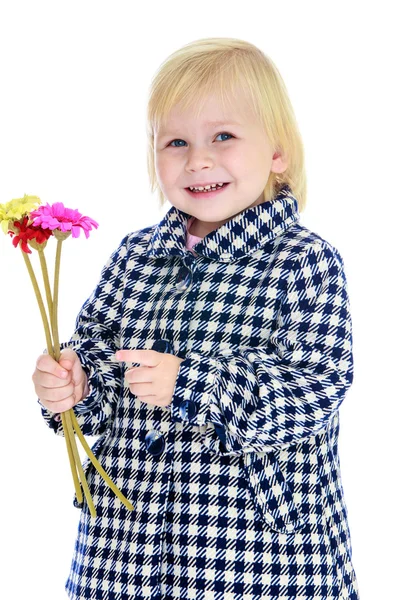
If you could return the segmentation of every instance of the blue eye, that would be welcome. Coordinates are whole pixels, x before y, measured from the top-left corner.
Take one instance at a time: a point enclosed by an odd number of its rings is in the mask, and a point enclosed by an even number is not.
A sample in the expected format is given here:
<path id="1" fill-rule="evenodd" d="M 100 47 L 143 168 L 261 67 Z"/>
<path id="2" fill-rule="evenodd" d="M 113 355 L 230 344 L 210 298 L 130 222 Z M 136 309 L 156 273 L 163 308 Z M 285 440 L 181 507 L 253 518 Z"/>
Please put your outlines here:
<path id="1" fill-rule="evenodd" d="M 167 145 L 171 145 L 174 143 L 172 142 L 179 141 L 184 141 L 182 140 L 173 140 Z M 175 147 L 182 147 L 180 146 L 172 146 Z"/>
<path id="2" fill-rule="evenodd" d="M 224 132 L 217 134 L 217 137 L 221 135 L 226 136 L 233 137 L 232 135 Z M 180 141 L 184 142 L 184 140 L 175 139 L 177 140 L 173 140 L 167 145 L 171 145 L 176 141 Z M 182 146 L 171 146 L 174 147 L 184 147 Z"/>
<path id="3" fill-rule="evenodd" d="M 233 137 L 232 135 L 224 132 L 217 135 L 222 135 L 226 136 Z"/>

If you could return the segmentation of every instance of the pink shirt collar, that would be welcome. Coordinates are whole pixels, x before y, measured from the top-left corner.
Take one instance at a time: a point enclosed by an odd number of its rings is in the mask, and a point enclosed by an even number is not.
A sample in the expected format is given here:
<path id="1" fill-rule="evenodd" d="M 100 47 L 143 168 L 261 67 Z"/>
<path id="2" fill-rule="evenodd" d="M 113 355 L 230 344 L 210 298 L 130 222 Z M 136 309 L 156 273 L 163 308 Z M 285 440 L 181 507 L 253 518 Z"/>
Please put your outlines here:
<path id="1" fill-rule="evenodd" d="M 190 218 L 187 223 L 186 236 L 186 248 L 192 251 L 194 245 L 203 239 L 203 238 L 196 236 L 191 234 L 189 230 L 195 218 L 194 216 L 190 217 Z"/>

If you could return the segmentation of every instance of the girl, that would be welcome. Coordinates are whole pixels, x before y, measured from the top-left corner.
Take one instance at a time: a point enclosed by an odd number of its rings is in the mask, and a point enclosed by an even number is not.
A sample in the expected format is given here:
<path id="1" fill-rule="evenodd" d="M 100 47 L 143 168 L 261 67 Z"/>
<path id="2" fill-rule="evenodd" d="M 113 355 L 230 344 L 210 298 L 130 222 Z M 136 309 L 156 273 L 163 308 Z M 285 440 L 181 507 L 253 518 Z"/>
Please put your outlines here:
<path id="1" fill-rule="evenodd" d="M 164 62 L 152 83 L 148 107 L 149 171 L 152 187 L 171 207 L 158 224 L 127 234 L 104 266 L 97 286 L 78 314 L 75 330 L 58 363 L 45 353 L 39 357 L 33 379 L 45 422 L 62 436 L 60 413 L 73 407 L 84 434 L 100 436 L 93 448 L 96 457 L 134 507 L 133 512 L 126 509 L 87 459 L 85 472 L 98 516 L 91 517 L 86 501 L 74 503 L 81 511 L 72 565 L 65 587 L 70 599 L 127 600 L 153 599 L 262 600 L 359 599 L 338 456 L 339 408 L 353 380 L 352 325 L 343 261 L 336 247 L 298 222 L 306 201 L 306 180 L 302 142 L 286 88 L 273 62 L 249 42 L 226 38 L 209 38 L 185 45 Z"/>

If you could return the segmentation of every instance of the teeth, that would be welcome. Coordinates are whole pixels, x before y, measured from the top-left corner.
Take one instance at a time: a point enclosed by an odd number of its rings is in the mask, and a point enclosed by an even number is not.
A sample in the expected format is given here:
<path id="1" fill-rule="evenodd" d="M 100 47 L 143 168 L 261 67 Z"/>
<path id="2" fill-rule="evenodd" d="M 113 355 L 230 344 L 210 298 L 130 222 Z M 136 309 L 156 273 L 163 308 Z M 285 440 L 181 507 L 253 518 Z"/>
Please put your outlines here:
<path id="1" fill-rule="evenodd" d="M 198 187 L 198 188 L 191 186 L 189 186 L 189 189 L 192 190 L 202 191 L 204 190 L 217 189 L 217 186 L 222 187 L 223 185 L 223 183 L 216 183 L 218 184 L 209 185 L 202 187 Z"/>

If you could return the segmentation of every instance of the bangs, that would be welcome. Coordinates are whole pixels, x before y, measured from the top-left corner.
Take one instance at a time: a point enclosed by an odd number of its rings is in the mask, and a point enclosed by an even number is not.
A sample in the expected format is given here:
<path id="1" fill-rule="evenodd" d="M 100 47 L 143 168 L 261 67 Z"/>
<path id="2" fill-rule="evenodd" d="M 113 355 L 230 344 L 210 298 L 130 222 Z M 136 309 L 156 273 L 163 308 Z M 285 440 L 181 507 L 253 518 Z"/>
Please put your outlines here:
<path id="1" fill-rule="evenodd" d="M 251 88 L 248 83 L 245 85 L 243 74 L 234 60 L 224 64 L 222 60 L 217 66 L 214 62 L 197 64 L 194 56 L 192 61 L 187 61 L 182 68 L 169 73 L 169 85 L 165 86 L 161 80 L 160 85 L 164 89 L 157 99 L 157 86 L 153 91 L 153 104 L 154 110 L 152 114 L 148 113 L 148 124 L 153 123 L 153 133 L 163 127 L 172 109 L 179 105 L 179 109 L 183 111 L 190 110 L 195 118 L 199 117 L 206 101 L 209 96 L 214 96 L 223 111 L 222 119 L 229 121 L 228 113 L 232 113 L 235 117 L 241 112 L 238 103 L 238 92 L 245 102 L 257 114 L 256 104 Z"/>

